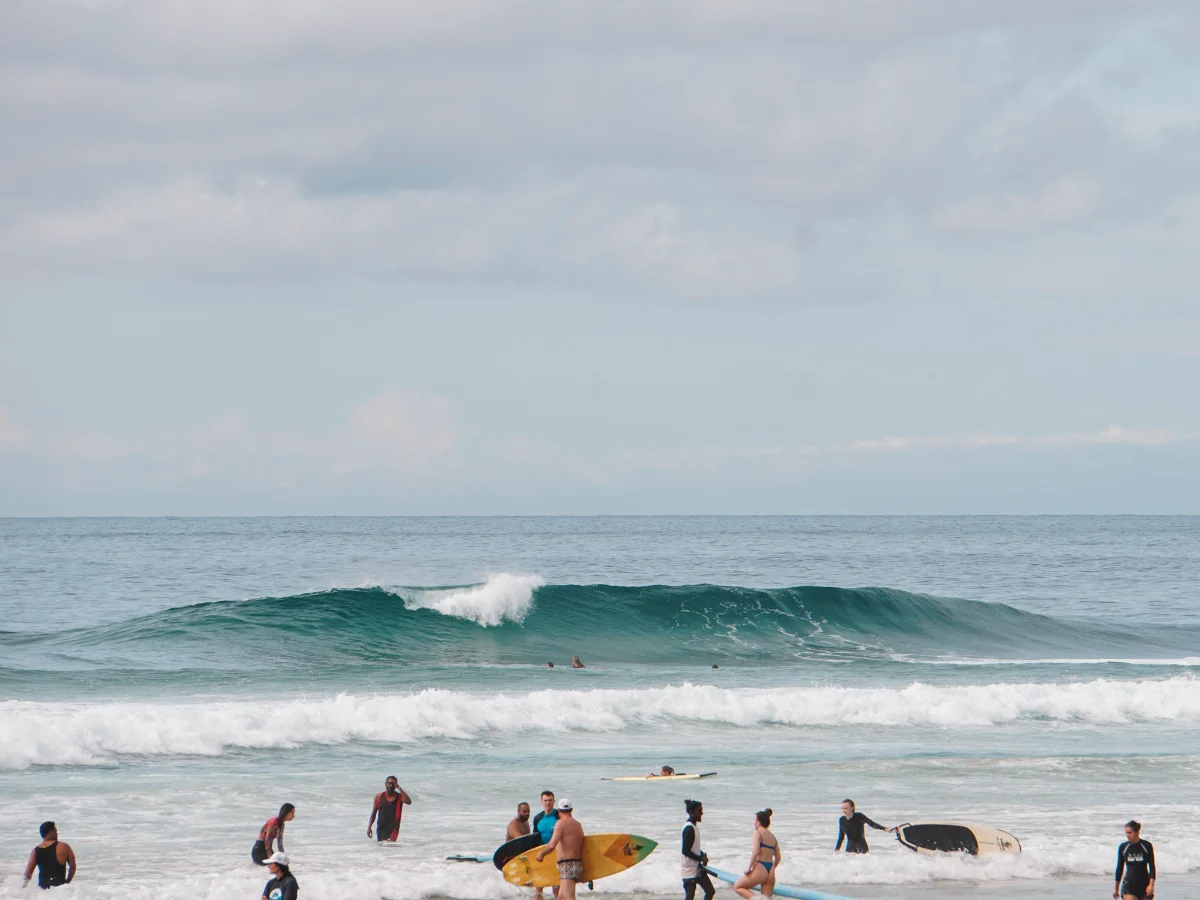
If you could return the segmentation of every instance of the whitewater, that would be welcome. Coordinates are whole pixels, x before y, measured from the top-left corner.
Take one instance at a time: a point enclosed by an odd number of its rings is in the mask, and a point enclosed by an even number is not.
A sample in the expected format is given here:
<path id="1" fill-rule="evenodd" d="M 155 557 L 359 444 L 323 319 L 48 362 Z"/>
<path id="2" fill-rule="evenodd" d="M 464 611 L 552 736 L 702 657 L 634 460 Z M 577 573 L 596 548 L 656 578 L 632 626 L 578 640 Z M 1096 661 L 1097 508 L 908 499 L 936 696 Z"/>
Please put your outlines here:
<path id="1" fill-rule="evenodd" d="M 1138 817 L 1158 852 L 1161 896 L 1200 896 L 1200 840 L 1185 826 L 1200 814 L 1200 520 L 1192 518 L 557 519 L 0 520 L 0 854 L 0 897 L 21 896 L 19 874 L 42 820 L 54 819 L 80 859 L 80 877 L 63 896 L 148 898 L 162 894 L 162 855 L 184 859 L 191 897 L 257 897 L 267 877 L 247 859 L 257 828 L 285 799 L 298 807 L 286 841 L 306 898 L 518 898 L 492 867 L 446 863 L 449 853 L 491 853 L 516 805 L 548 788 L 571 797 L 588 831 L 633 831 L 661 842 L 646 863 L 595 886 L 603 894 L 648 898 L 679 895 L 677 838 L 687 796 L 705 801 L 705 842 L 718 865 L 743 866 L 752 812 L 771 805 L 785 856 L 779 880 L 855 897 L 1107 896 L 1121 823 Z M 930 819 L 978 822 L 1017 833 L 1026 851 L 1016 858 L 920 858 L 875 832 L 867 858 L 833 855 L 839 801 L 847 795 L 883 824 Z M 364 835 L 372 797 L 390 773 L 414 796 L 397 846 L 378 846 Z M 627 785 L 601 779 L 662 766 L 720 772 L 700 784 Z"/>

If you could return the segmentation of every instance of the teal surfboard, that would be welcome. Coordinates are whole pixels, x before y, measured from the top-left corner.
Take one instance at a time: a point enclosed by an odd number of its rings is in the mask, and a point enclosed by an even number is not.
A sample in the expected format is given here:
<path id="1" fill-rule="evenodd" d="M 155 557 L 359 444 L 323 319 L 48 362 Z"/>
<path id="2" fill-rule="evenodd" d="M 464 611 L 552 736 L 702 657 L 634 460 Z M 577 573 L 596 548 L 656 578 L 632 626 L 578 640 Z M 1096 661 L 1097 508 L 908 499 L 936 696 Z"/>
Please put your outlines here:
<path id="1" fill-rule="evenodd" d="M 777 884 L 774 889 L 775 896 L 791 898 L 795 900 L 853 900 L 853 898 L 784 885 Z M 740 876 L 734 873 L 711 866 L 706 866 L 707 871 L 720 880 L 731 884 L 737 881 Z"/>

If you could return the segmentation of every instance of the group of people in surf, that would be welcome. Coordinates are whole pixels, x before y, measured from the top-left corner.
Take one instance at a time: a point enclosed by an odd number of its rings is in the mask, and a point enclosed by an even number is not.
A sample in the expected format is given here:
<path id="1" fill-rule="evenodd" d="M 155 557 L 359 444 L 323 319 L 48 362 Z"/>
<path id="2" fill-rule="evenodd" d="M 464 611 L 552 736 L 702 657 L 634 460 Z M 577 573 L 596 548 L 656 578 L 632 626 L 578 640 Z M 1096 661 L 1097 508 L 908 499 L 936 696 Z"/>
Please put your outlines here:
<path id="1" fill-rule="evenodd" d="M 507 824 L 505 843 L 537 833 L 541 847 L 535 855 L 539 863 L 552 851 L 556 853 L 556 863 L 560 885 L 551 891 L 557 900 L 575 900 L 577 883 L 583 880 L 582 852 L 585 835 L 582 825 L 574 816 L 573 805 L 569 799 L 556 800 L 554 792 L 545 789 L 540 798 L 542 809 L 530 823 L 531 805 L 523 801 L 517 805 L 517 815 Z M 537 895 L 543 894 L 539 887 Z"/>

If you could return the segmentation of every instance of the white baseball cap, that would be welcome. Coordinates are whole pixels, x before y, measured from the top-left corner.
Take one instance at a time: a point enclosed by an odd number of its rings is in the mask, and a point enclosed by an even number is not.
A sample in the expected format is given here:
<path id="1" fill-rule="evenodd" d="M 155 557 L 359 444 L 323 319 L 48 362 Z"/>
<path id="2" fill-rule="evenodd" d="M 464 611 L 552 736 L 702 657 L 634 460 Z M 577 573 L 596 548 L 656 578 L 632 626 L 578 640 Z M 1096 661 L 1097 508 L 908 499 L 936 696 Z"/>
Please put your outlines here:
<path id="1" fill-rule="evenodd" d="M 278 851 L 263 861 L 263 865 L 268 865 L 275 864 L 283 866 L 289 866 L 289 857 L 284 851 Z"/>
<path id="2" fill-rule="evenodd" d="M 557 802 L 556 808 L 561 811 L 573 811 L 573 807 L 571 801 L 566 798 L 562 798 Z"/>

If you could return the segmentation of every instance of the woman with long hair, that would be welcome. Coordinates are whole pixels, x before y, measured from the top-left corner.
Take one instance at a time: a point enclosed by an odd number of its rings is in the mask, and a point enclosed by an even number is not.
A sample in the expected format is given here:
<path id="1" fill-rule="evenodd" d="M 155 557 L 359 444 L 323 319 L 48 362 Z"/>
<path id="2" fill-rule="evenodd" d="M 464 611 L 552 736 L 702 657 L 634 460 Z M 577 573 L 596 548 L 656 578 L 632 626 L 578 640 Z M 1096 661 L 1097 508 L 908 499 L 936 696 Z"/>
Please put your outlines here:
<path id="1" fill-rule="evenodd" d="M 295 806 L 290 803 L 284 803 L 280 808 L 278 815 L 267 820 L 260 830 L 258 838 L 252 848 L 251 855 L 252 860 L 258 865 L 267 865 L 267 858 L 272 855 L 276 847 L 279 852 L 284 852 L 283 835 L 285 824 L 295 817 Z"/>
<path id="2" fill-rule="evenodd" d="M 738 879 L 734 886 L 735 891 L 746 900 L 753 900 L 753 887 L 759 887 L 764 898 L 772 896 L 776 880 L 776 869 L 781 860 L 781 854 L 778 841 L 770 830 L 770 823 L 773 810 L 769 808 L 755 814 L 750 863 L 743 876 Z"/>
<path id="3" fill-rule="evenodd" d="M 263 861 L 268 866 L 273 876 L 263 889 L 262 900 L 298 900 L 298 884 L 296 879 L 290 872 L 288 855 L 283 852 L 278 852 Z"/>

